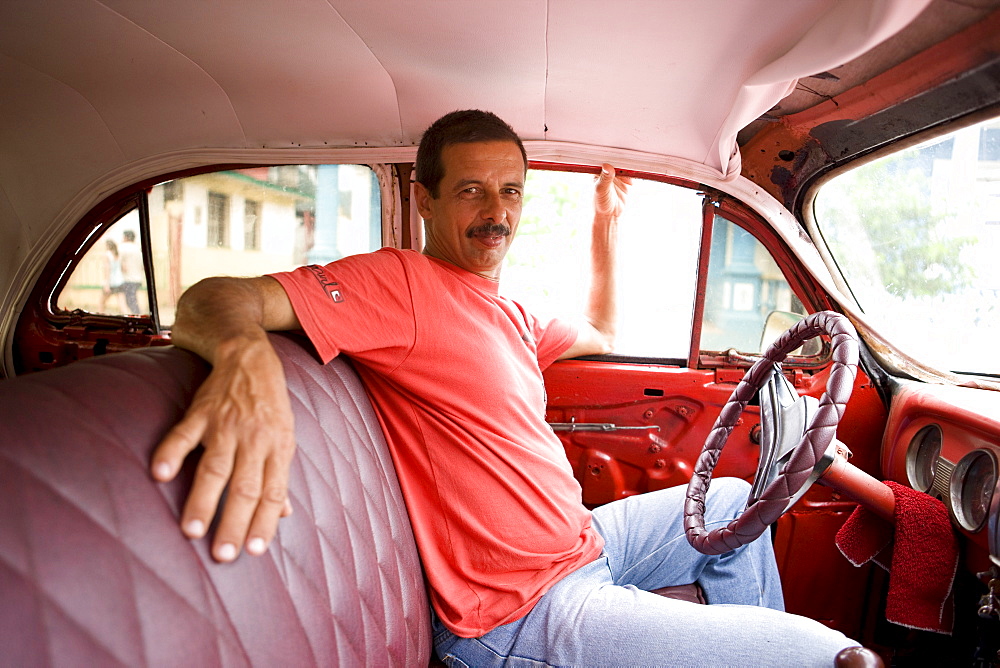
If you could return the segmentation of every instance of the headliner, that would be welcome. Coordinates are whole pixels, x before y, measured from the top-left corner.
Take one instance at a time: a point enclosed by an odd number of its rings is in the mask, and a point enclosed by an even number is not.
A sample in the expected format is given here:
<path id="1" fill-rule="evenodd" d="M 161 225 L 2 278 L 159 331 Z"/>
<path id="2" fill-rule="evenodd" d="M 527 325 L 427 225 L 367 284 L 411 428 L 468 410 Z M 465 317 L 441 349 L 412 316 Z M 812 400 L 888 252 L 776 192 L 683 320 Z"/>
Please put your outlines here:
<path id="1" fill-rule="evenodd" d="M 128 0 L 11 0 L 0 8 L 0 267 L 1 311 L 13 309 L 49 252 L 88 208 L 122 184 L 158 175 L 163 156 L 184 155 L 185 165 L 214 163 L 213 150 L 264 151 L 345 147 L 413 147 L 429 122 L 452 109 L 477 107 L 492 110 L 511 123 L 524 139 L 624 149 L 696 163 L 725 181 L 740 175 L 737 132 L 789 94 L 798 78 L 831 69 L 864 53 L 908 24 L 931 0 L 799 0 L 777 4 L 772 0 L 631 1 L 563 0 L 508 0 L 504 2 L 321 0 L 178 0 L 138 3 Z"/>

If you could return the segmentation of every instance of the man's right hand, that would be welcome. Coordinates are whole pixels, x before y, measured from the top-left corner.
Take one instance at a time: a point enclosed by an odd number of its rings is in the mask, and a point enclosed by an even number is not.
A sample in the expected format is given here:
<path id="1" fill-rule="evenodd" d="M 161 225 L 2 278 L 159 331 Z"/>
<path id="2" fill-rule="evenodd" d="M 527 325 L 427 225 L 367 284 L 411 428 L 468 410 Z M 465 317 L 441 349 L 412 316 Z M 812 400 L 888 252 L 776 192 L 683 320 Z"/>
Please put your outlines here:
<path id="1" fill-rule="evenodd" d="M 265 331 L 299 327 L 287 297 L 278 283 L 270 278 L 253 279 L 209 279 L 193 287 L 182 298 L 172 336 L 175 345 L 192 350 L 214 365 L 211 372 L 198 390 L 184 418 L 167 435 L 153 453 L 151 468 L 154 478 L 164 483 L 175 478 L 185 458 L 200 444 L 205 446 L 180 521 L 183 532 L 192 539 L 204 537 L 216 514 L 224 491 L 229 490 L 213 540 L 212 556 L 223 563 L 235 559 L 244 545 L 250 554 L 263 554 L 276 533 L 279 519 L 292 510 L 287 500 L 287 481 L 295 448 L 293 419 L 282 366 Z"/>

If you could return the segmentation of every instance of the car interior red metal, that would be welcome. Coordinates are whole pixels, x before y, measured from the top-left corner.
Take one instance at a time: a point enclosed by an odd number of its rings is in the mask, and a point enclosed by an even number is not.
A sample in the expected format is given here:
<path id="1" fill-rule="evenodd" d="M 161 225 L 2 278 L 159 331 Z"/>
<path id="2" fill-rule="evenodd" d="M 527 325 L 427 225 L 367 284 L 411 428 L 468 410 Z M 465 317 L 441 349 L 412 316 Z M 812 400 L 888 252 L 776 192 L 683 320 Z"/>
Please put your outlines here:
<path id="1" fill-rule="evenodd" d="M 503 273 L 515 297 L 541 309 L 565 305 L 581 281 L 576 231 L 547 221 L 577 216 L 578 188 L 609 161 L 635 180 L 636 239 L 622 262 L 628 274 L 622 350 L 555 363 L 545 372 L 547 420 L 560 438 L 588 507 L 689 482 L 702 449 L 738 383 L 767 349 L 765 317 L 778 312 L 792 318 L 778 333 L 810 313 L 840 313 L 857 329 L 861 360 L 835 434 L 865 481 L 819 480 L 770 527 L 788 611 L 820 621 L 875 650 L 888 665 L 1000 665 L 1000 378 L 990 349 L 966 347 L 960 327 L 944 347 L 961 350 L 967 367 L 944 366 L 896 339 L 835 251 L 817 199 L 839 174 L 939 136 L 1000 118 L 1000 3 L 995 0 L 805 0 L 776 8 L 767 0 L 689 3 L 534 0 L 488 3 L 328 0 L 141 3 L 58 0 L 0 6 L 0 480 L 1 648 L 8 664 L 427 665 L 431 653 L 424 581 L 389 456 L 349 361 L 321 367 L 296 335 L 276 336 L 289 377 L 300 437 L 291 489 L 294 512 L 266 558 L 214 564 L 204 541 L 184 540 L 175 523 L 193 469 L 170 485 L 157 485 L 146 473 L 151 450 L 181 412 L 206 371 L 201 361 L 169 344 L 177 293 L 210 273 L 263 273 L 385 246 L 422 249 L 421 221 L 411 202 L 415 146 L 428 123 L 453 108 L 488 108 L 507 120 L 525 140 L 536 199 Z M 912 629 L 886 620 L 892 568 L 852 564 L 837 546 L 837 534 L 859 507 L 884 508 L 892 493 L 874 477 L 938 498 L 949 517 L 960 555 L 948 605 L 951 633 Z M 713 475 L 754 479 L 762 450 L 762 408 L 752 400 L 734 426 Z M 100 258 L 112 236 L 123 247 L 122 230 L 134 230 L 142 263 L 138 309 L 101 279 Z M 829 336 L 790 355 L 780 369 L 798 396 L 821 398 L 834 368 Z M 980 183 L 1000 183 L 1000 156 L 979 148 Z M 987 191 L 985 233 L 997 236 L 1000 189 Z M 1000 284 L 969 300 L 991 319 Z M 951 293 L 927 303 L 943 312 Z M 541 276 L 556 286 L 539 296 Z"/>

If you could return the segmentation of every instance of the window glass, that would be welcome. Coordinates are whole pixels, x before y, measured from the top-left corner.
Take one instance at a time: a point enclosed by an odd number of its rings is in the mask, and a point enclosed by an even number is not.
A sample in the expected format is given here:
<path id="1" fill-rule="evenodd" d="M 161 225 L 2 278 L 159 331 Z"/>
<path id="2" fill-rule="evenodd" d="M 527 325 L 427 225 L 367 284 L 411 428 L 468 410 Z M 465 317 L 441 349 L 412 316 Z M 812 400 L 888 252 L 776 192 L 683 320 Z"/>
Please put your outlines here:
<path id="1" fill-rule="evenodd" d="M 96 314 L 119 315 L 140 315 L 149 313 L 143 261 L 139 241 L 139 214 L 137 209 L 133 209 L 117 220 L 90 249 L 76 266 L 67 283 L 58 296 L 57 307 L 67 311 L 79 310 Z"/>
<path id="2" fill-rule="evenodd" d="M 896 153 L 835 177 L 821 188 L 815 199 L 814 218 L 850 289 L 873 326 L 905 352 L 936 367 L 952 371 L 1000 374 L 1000 360 L 983 352 L 991 351 L 1000 333 L 1000 191 L 1000 119 L 993 119 Z"/>
<path id="3" fill-rule="evenodd" d="M 234 170 L 204 174 L 173 180 L 154 187 L 149 194 L 150 229 L 161 324 L 169 329 L 174 319 L 176 301 L 185 289 L 204 277 L 219 275 L 252 276 L 292 269 L 306 263 L 323 264 L 348 255 L 370 251 L 381 247 L 381 202 L 377 179 L 370 167 L 357 165 L 289 165 Z"/>
<path id="4" fill-rule="evenodd" d="M 792 290 L 769 252 L 756 238 L 744 229 L 720 216 L 714 218 L 701 343 L 701 350 L 724 351 L 732 349 L 745 353 L 761 353 L 771 341 L 763 336 L 769 315 L 779 313 L 805 315 L 805 309 Z M 795 354 L 816 354 L 817 346 L 807 344 L 806 349 Z M 783 322 L 794 323 L 795 317 L 784 317 Z"/>
<path id="5" fill-rule="evenodd" d="M 679 359 L 686 359 L 689 351 L 701 221 L 701 196 L 693 190 L 649 180 L 636 179 L 628 193 L 627 207 L 619 226 L 619 321 L 615 352 L 622 355 Z M 584 313 L 590 278 L 589 246 L 593 211 L 594 175 L 530 169 L 526 183 L 524 207 L 518 235 L 507 257 L 501 284 L 502 292 L 523 304 L 531 312 L 540 318 L 559 317 L 578 321 Z"/>

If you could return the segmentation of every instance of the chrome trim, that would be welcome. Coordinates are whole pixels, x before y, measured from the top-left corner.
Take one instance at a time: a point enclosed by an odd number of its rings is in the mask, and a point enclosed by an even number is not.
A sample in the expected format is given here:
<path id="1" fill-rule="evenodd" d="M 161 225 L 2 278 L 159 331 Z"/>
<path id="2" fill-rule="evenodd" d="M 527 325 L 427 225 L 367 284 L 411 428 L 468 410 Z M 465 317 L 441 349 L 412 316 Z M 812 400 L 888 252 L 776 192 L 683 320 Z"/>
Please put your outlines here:
<path id="1" fill-rule="evenodd" d="M 583 432 L 609 432 L 625 430 L 660 430 L 660 426 L 656 425 L 628 426 L 623 426 L 612 423 L 604 423 L 550 422 L 549 425 L 554 431 Z"/>
<path id="2" fill-rule="evenodd" d="M 929 424 L 919 429 L 907 445 L 906 460 L 906 471 L 908 482 L 913 489 L 921 492 L 930 493 L 934 487 L 943 439 L 942 428 L 936 424 Z M 923 457 L 923 463 L 919 461 L 929 443 L 932 434 L 936 434 L 937 442 L 936 453 L 931 457 Z M 925 465 L 927 469 L 918 469 L 918 463 Z"/>
<path id="3" fill-rule="evenodd" d="M 987 522 L 988 528 L 988 542 L 991 562 L 1000 567 L 1000 477 L 999 475 L 994 489 Z"/>
<path id="4" fill-rule="evenodd" d="M 995 489 L 998 477 L 998 468 L 997 459 L 992 451 L 985 449 L 977 449 L 965 454 L 954 468 L 948 488 L 948 499 L 952 515 L 959 526 L 966 530 L 974 533 L 980 531 L 986 524 L 989 518 L 989 508 L 992 508 L 995 498 Z M 987 512 L 982 520 L 978 522 L 974 522 L 966 516 L 963 506 L 962 497 L 965 490 L 966 476 L 972 467 L 981 457 L 986 457 L 992 466 L 994 491 L 992 494 Z"/>

